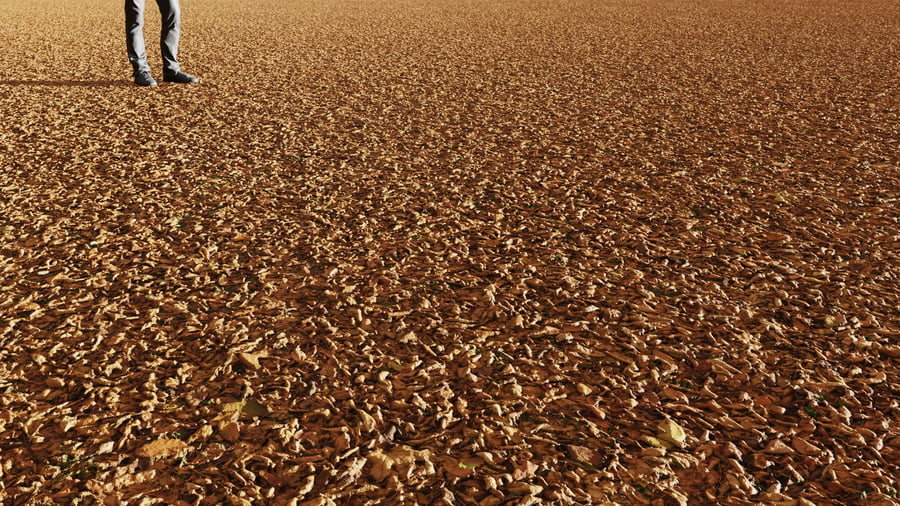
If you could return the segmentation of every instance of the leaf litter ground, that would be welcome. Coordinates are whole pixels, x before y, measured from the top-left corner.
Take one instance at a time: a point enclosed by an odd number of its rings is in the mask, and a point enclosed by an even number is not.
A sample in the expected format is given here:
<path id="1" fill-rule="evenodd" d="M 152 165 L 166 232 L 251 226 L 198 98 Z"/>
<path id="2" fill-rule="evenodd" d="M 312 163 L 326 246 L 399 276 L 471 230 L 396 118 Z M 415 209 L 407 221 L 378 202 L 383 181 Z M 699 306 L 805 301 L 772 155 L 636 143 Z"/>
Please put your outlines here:
<path id="1" fill-rule="evenodd" d="M 141 89 L 130 86 L 119 13 L 101 0 L 16 0 L 0 5 L 0 367 L 0 501 L 9 504 L 357 504 L 380 503 L 465 504 L 898 504 L 900 269 L 899 5 L 889 1 L 633 1 L 359 2 L 198 0 L 184 3 L 182 62 L 202 84 Z M 147 38 L 158 30 L 158 14 L 149 6 Z"/>

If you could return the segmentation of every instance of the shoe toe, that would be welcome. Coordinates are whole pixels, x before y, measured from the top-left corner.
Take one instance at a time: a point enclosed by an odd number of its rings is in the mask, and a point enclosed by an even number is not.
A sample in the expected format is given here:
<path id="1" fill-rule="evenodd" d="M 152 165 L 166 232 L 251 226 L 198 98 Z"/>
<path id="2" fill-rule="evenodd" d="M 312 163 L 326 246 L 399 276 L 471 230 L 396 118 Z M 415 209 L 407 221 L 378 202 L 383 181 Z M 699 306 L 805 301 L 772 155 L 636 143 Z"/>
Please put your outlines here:
<path id="1" fill-rule="evenodd" d="M 188 84 L 192 84 L 200 82 L 198 78 L 183 72 L 177 72 L 177 73 L 166 75 L 164 76 L 164 80 L 167 82 Z"/>
<path id="2" fill-rule="evenodd" d="M 136 85 L 144 87 L 150 87 L 157 86 L 157 83 L 149 73 L 140 73 L 134 76 L 134 81 Z"/>

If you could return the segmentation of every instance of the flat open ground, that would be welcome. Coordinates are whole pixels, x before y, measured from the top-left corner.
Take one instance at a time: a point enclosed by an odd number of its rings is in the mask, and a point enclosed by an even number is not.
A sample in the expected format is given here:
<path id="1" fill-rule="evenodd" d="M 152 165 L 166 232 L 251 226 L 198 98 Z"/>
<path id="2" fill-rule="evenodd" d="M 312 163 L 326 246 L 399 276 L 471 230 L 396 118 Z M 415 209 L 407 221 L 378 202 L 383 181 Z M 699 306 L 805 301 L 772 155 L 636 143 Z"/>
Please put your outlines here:
<path id="1" fill-rule="evenodd" d="M 0 498 L 2 504 L 476 504 L 898 504 L 900 466 L 900 4 L 894 0 L 689 0 L 430 1 L 184 0 L 181 61 L 202 83 L 141 89 L 131 85 L 119 0 L 4 0 L 0 5 Z M 157 80 L 159 14 L 150 0 L 146 35 Z"/>

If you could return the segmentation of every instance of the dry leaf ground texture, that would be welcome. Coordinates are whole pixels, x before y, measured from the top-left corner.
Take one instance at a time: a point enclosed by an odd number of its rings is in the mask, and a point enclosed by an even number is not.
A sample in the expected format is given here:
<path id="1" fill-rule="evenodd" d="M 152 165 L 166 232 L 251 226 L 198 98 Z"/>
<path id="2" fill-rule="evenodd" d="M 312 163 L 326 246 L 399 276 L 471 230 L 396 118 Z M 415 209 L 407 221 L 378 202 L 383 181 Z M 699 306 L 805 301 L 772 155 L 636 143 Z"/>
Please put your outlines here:
<path id="1" fill-rule="evenodd" d="M 202 84 L 141 89 L 130 85 L 119 3 L 102 0 L 6 0 L 0 4 L 0 498 L 3 504 L 602 504 L 897 504 L 900 455 L 900 295 L 900 100 L 900 4 L 893 0 L 558 0 L 423 1 L 383 0 L 183 0 L 182 63 Z M 147 40 L 158 79 L 156 6 L 148 1 Z"/>

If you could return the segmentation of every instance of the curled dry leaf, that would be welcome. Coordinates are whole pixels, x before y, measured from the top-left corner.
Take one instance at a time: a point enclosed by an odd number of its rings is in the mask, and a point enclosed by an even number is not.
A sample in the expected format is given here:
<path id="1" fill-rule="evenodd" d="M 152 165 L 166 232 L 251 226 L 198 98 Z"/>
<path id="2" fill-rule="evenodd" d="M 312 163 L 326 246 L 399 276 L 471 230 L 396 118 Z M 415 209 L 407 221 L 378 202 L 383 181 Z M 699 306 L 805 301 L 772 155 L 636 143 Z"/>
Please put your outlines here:
<path id="1" fill-rule="evenodd" d="M 313 490 L 315 482 L 315 475 L 309 475 L 302 479 L 295 493 L 299 496 L 303 496 L 310 493 Z"/>
<path id="2" fill-rule="evenodd" d="M 358 410 L 359 415 L 362 429 L 367 432 L 371 432 L 375 431 L 377 427 L 377 423 L 374 417 L 362 410 Z"/>
<path id="3" fill-rule="evenodd" d="M 806 440 L 802 438 L 798 437 L 792 437 L 792 446 L 798 453 L 806 455 L 818 455 L 822 454 L 822 449 L 810 443 Z"/>
<path id="4" fill-rule="evenodd" d="M 241 363 L 247 367 L 252 370 L 257 370 L 261 368 L 259 361 L 261 359 L 269 356 L 267 351 L 263 351 L 261 352 L 253 353 L 239 352 L 237 355 Z"/>

